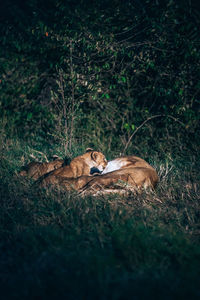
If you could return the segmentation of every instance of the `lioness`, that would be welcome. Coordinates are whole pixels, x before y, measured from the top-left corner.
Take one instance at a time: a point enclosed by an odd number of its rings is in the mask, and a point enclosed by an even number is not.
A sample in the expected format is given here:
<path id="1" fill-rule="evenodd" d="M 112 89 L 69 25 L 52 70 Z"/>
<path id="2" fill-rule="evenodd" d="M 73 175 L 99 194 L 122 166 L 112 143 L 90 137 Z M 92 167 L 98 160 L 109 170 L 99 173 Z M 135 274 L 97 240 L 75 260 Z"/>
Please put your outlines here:
<path id="1" fill-rule="evenodd" d="M 141 189 L 142 187 L 146 188 L 151 187 L 149 188 L 154 188 L 158 181 L 158 177 L 156 171 L 152 168 L 134 167 L 136 168 L 126 168 L 107 173 L 108 174 L 99 175 L 91 177 L 86 175 L 75 178 L 66 178 L 52 175 L 50 178 L 50 176 L 46 177 L 45 185 L 53 184 L 62 189 L 69 191 L 74 190 L 88 192 L 95 192 L 101 190 L 108 189 L 106 188 L 113 189 L 116 193 L 116 187 L 119 191 L 124 188 L 129 189 Z"/>
<path id="2" fill-rule="evenodd" d="M 23 176 L 27 176 L 31 178 L 36 180 L 43 175 L 61 167 L 64 165 L 64 160 L 60 159 L 56 159 L 56 160 L 49 162 L 43 162 L 45 163 L 37 162 L 31 162 L 27 165 L 23 167 L 19 174 L 19 175 Z"/>
<path id="3" fill-rule="evenodd" d="M 89 181 L 88 182 L 84 187 L 85 190 L 91 189 L 91 188 L 96 191 L 105 189 L 106 188 L 116 188 L 117 185 L 118 187 L 119 188 L 125 188 L 130 189 L 134 188 L 141 189 L 142 187 L 146 188 L 151 187 L 149 188 L 154 188 L 156 185 L 158 181 L 158 176 L 155 170 L 151 167 L 152 168 L 140 167 L 130 167 L 128 168 L 124 168 L 98 176 L 96 176 Z"/>
<path id="4" fill-rule="evenodd" d="M 114 171 L 92 177 L 90 176 L 81 176 L 77 178 L 65 178 L 52 175 L 49 179 L 49 175 L 46 179 L 46 185 L 54 183 L 53 184 L 68 191 L 71 190 L 77 190 L 87 192 L 103 191 L 109 188 L 109 192 L 120 192 L 123 188 L 130 189 L 139 189 L 143 187 L 148 188 L 146 187 L 154 188 L 158 181 L 158 176 L 154 168 L 150 166 L 147 162 L 142 159 L 138 157 L 132 156 L 128 156 L 126 157 L 118 158 L 112 161 L 108 162 L 107 166 L 102 173 L 114 169 Z M 116 190 L 116 185 L 118 189 Z M 118 170 L 115 169 L 118 167 Z"/>
<path id="5" fill-rule="evenodd" d="M 113 188 L 117 186 L 126 187 L 128 189 L 136 188 L 139 189 L 143 187 L 146 188 L 148 187 L 153 188 L 155 187 L 158 181 L 158 176 L 156 170 L 144 160 L 136 156 L 126 156 L 124 157 L 120 157 L 113 160 L 109 161 L 101 176 L 96 177 L 89 182 L 86 186 L 87 189 L 92 188 L 95 190 L 100 190 L 107 188 Z"/>
<path id="6" fill-rule="evenodd" d="M 113 160 L 109 161 L 106 167 L 103 171 L 102 174 L 104 174 L 115 171 L 120 169 L 129 168 L 140 167 L 153 169 L 154 170 L 145 160 L 136 156 L 123 156 L 125 157 L 120 157 Z"/>
<path id="7" fill-rule="evenodd" d="M 68 191 L 72 191 L 74 190 L 78 191 L 80 190 L 87 185 L 88 181 L 89 183 L 93 177 L 89 175 L 84 175 L 77 178 L 69 178 L 52 175 L 50 176 L 45 177 L 42 181 L 39 181 L 39 186 L 43 187 L 47 187 L 52 186 L 62 190 Z"/>
<path id="8" fill-rule="evenodd" d="M 91 177 L 91 173 L 90 172 L 91 168 L 95 167 L 102 172 L 105 168 L 107 164 L 107 161 L 105 157 L 101 152 L 92 150 L 93 149 L 89 149 L 84 154 L 77 157 L 72 160 L 69 165 L 65 166 L 53 171 L 49 174 L 42 180 L 41 185 L 45 185 L 52 184 L 58 180 L 57 178 L 76 178 L 84 175 L 88 175 L 90 179 Z"/>

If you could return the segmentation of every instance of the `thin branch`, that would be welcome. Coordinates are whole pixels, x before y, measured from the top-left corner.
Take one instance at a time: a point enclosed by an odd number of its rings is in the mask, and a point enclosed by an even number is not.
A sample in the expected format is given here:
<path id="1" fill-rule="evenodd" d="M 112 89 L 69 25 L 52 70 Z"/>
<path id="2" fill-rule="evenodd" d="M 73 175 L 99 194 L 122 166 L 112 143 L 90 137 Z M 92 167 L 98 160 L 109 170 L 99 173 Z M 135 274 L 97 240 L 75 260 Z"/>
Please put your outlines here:
<path id="1" fill-rule="evenodd" d="M 132 139 L 139 129 L 144 126 L 147 122 L 155 118 L 163 117 L 167 117 L 172 119 L 177 122 L 183 126 L 184 126 L 186 125 L 174 117 L 170 115 L 156 115 L 152 116 L 148 118 L 138 127 L 137 128 L 132 134 L 129 138 L 125 146 L 123 153 L 124 156 L 125 152 L 127 149 Z"/>
<path id="2" fill-rule="evenodd" d="M 139 26 L 141 26 L 142 23 L 144 23 L 144 21 L 141 21 L 141 22 L 128 28 L 127 30 L 122 31 L 118 33 L 114 33 L 115 36 L 126 34 L 128 32 L 134 29 Z"/>

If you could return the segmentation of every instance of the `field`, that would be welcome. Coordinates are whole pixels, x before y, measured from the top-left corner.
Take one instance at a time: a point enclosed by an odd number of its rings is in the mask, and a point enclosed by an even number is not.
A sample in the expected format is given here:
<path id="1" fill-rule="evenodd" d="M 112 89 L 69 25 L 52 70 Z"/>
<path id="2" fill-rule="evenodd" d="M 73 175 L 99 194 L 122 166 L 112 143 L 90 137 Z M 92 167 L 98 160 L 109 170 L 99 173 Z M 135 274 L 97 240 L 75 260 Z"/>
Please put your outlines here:
<path id="1" fill-rule="evenodd" d="M 198 1 L 184 0 L 108 0 L 91 1 L 57 0 L 7 0 L 0 3 L 0 300 L 47 299 L 91 300 L 154 299 L 200 299 L 200 175 L 199 147 L 200 137 L 200 50 L 200 13 Z M 117 194 L 92 197 L 53 189 L 41 189 L 33 180 L 19 176 L 20 168 L 31 161 L 45 162 L 56 154 L 61 158 L 71 159 L 85 152 L 86 148 L 102 151 L 108 160 L 124 155 L 135 155 L 144 159 L 156 169 L 159 176 L 159 183 L 154 191 L 131 192 L 125 196 Z"/>
<path id="2" fill-rule="evenodd" d="M 114 195 L 94 197 L 90 196 L 82 198 L 75 192 L 71 193 L 39 189 L 35 183 L 29 179 L 21 177 L 17 174 L 23 164 L 34 151 L 31 147 L 19 140 L 8 139 L 2 134 L 1 148 L 0 189 L 1 206 L 0 217 L 0 267 L 1 299 L 144 299 L 148 298 L 159 299 L 198 299 L 200 292 L 199 285 L 200 265 L 199 216 L 199 167 L 197 157 L 197 148 L 189 152 L 180 151 L 170 159 L 158 154 L 150 157 L 148 161 L 157 169 L 160 179 L 157 189 L 153 192 L 144 192 L 125 196 Z"/>

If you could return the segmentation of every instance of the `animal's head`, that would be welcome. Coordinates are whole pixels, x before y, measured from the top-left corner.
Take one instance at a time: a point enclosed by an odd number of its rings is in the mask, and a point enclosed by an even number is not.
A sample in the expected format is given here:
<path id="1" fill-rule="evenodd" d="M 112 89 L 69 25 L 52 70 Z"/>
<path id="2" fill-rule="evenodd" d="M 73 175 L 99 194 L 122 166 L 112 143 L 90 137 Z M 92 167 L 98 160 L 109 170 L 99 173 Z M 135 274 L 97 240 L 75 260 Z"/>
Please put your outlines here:
<path id="1" fill-rule="evenodd" d="M 89 152 L 91 157 L 92 163 L 92 167 L 96 167 L 101 173 L 104 170 L 107 165 L 107 161 L 105 157 L 102 152 L 96 151 L 91 150 L 93 149 L 87 149 L 86 153 L 87 152 Z"/>

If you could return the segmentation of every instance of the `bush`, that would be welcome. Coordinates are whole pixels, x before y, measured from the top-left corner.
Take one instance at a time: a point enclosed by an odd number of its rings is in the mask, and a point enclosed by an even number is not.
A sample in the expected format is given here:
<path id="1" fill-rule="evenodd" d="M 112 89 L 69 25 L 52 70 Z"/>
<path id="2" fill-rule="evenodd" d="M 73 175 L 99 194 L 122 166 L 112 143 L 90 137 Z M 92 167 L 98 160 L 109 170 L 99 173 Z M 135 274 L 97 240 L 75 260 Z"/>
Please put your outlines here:
<path id="1" fill-rule="evenodd" d="M 7 121 L 5 125 L 10 134 L 16 133 L 30 140 L 35 134 L 43 141 L 63 144 L 66 154 L 71 153 L 73 144 L 93 144 L 104 148 L 128 151 L 132 144 L 134 134 L 135 145 L 143 135 L 150 146 L 154 145 L 155 141 L 166 135 L 182 139 L 192 136 L 196 139 L 199 134 L 198 82 L 196 74 L 199 70 L 199 53 L 197 49 L 199 20 L 196 8 L 190 0 L 185 2 L 164 1 L 142 1 L 140 5 L 132 2 L 110 1 L 105 10 L 104 1 L 87 6 L 83 3 L 58 3 L 42 1 L 40 9 L 33 0 L 21 7 L 16 0 L 16 14 L 10 9 L 7 13 L 12 15 L 12 21 L 8 19 L 1 28 L 3 45 L 2 52 L 2 74 L 0 87 L 1 97 L 0 108 L 3 119 Z M 20 18 L 24 10 L 26 16 Z"/>

